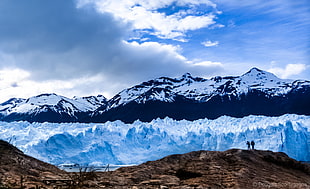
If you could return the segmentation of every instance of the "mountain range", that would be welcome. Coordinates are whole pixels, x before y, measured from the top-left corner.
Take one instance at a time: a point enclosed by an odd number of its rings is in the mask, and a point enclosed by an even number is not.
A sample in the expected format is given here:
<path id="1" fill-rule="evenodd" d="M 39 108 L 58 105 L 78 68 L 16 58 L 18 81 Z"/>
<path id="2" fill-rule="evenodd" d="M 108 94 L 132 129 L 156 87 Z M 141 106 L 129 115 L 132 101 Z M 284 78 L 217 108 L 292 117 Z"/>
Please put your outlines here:
<path id="1" fill-rule="evenodd" d="M 241 76 L 214 77 L 209 79 L 191 76 L 188 72 L 179 78 L 162 77 L 142 83 L 122 91 L 109 100 L 102 95 L 86 97 L 75 97 L 71 99 L 66 97 L 55 94 L 43 94 L 26 99 L 14 98 L 0 104 L 0 121 L 56 122 L 103 122 L 120 120 L 126 123 L 131 123 L 137 120 L 149 122 L 154 119 L 168 117 L 178 120 L 195 120 L 204 118 L 215 119 L 223 115 L 238 117 L 243 117 L 249 115 L 256 115 L 277 116 L 289 113 L 294 114 L 310 115 L 310 81 L 302 80 L 288 80 L 280 79 L 271 73 L 255 68 L 253 68 Z"/>

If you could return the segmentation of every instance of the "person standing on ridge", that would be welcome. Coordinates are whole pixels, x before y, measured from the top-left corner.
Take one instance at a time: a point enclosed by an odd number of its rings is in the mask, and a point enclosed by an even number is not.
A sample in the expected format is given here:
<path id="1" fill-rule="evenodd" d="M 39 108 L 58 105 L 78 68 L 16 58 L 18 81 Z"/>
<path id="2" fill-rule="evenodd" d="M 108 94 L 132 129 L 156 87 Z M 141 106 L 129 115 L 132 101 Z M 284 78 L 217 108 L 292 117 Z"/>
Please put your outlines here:
<path id="1" fill-rule="evenodd" d="M 250 147 L 250 142 L 248 141 L 246 142 L 248 149 L 248 150 L 252 149 Z"/>
<path id="2" fill-rule="evenodd" d="M 255 141 L 254 143 L 253 139 L 251 142 L 252 150 L 254 150 Z"/>

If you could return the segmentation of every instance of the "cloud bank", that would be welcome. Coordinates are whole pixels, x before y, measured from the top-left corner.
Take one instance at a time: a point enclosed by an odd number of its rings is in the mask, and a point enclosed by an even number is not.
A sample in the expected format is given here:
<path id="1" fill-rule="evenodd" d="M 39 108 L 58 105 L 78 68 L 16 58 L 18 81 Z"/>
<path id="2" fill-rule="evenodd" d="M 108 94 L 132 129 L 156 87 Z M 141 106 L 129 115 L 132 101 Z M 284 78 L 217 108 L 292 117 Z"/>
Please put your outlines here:
<path id="1" fill-rule="evenodd" d="M 267 71 L 269 71 L 276 74 L 277 75 L 282 78 L 287 79 L 291 78 L 293 76 L 298 75 L 307 69 L 307 65 L 303 64 L 288 64 L 283 68 L 274 66 Z"/>
<path id="2" fill-rule="evenodd" d="M 3 99 L 18 93 L 23 97 L 48 91 L 70 96 L 74 91 L 76 95 L 102 93 L 109 97 L 117 93 L 121 89 L 148 79 L 161 76 L 178 76 L 186 72 L 201 75 L 206 75 L 223 70 L 222 66 L 217 64 L 212 66 L 197 66 L 180 54 L 182 50 L 179 46 L 156 42 L 126 42 L 132 31 L 132 26 L 136 29 L 144 28 L 138 18 L 132 18 L 135 22 L 126 21 L 117 18 L 108 11 L 98 12 L 98 8 L 94 4 L 71 1 L 55 0 L 51 1 L 31 0 L 27 1 L 3 0 L 0 4 L 0 67 L 2 80 L 1 92 L 7 94 Z M 145 27 L 152 28 L 162 36 L 167 37 L 173 35 L 177 36 L 179 31 L 183 34 L 185 30 L 191 30 L 213 24 L 213 15 L 208 15 L 199 17 L 191 16 L 181 16 L 174 15 L 160 17 L 158 25 L 151 23 Z M 145 10 L 162 7 L 163 2 L 166 6 L 170 4 L 163 1 L 150 1 L 155 4 L 142 1 L 140 7 L 145 7 Z M 173 25 L 165 31 L 161 23 L 169 22 L 169 18 L 172 23 L 176 21 L 185 25 Z M 185 23 L 194 20 L 204 24 L 192 26 Z M 106 1 L 112 11 L 115 1 Z M 162 13 L 156 12 L 150 16 L 162 16 Z M 179 5 L 186 5 L 187 1 L 181 1 Z M 190 4 L 201 3 L 203 2 L 195 1 Z M 6 77 L 8 73 L 12 78 Z M 136 5 L 134 9 L 140 9 Z M 137 13 L 137 17 L 142 16 Z"/>
<path id="3" fill-rule="evenodd" d="M 53 92 L 70 97 L 76 95 L 81 96 L 103 94 L 109 98 L 121 90 L 143 81 L 162 76 L 177 77 L 187 72 L 197 76 L 207 77 L 219 75 L 238 75 L 244 73 L 253 66 L 270 71 L 283 78 L 306 79 L 310 76 L 309 61 L 310 48 L 309 43 L 310 9 L 307 0 L 294 1 L 232 0 L 81 0 L 55 0 L 51 1 L 35 0 L 20 1 L 16 0 L 0 0 L 0 102 L 12 97 L 26 97 L 48 92 Z"/>

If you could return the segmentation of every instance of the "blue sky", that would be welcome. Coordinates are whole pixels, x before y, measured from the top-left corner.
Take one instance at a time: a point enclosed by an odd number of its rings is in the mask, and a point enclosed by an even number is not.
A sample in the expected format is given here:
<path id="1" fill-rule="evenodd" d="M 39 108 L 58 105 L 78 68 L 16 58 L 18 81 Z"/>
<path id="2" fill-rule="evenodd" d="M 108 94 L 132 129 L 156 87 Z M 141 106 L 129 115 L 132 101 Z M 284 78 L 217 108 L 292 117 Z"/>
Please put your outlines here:
<path id="1" fill-rule="evenodd" d="M 193 75 L 208 78 L 214 76 L 239 75 L 244 73 L 254 66 L 273 73 L 282 78 L 310 80 L 310 51 L 310 6 L 308 0 L 273 0 L 269 1 L 261 0 L 145 0 L 55 0 L 51 1 L 33 0 L 24 1 L 10 0 L 0 0 L 0 101 L 4 101 L 12 97 L 19 97 L 26 98 L 37 94 L 53 92 L 70 97 L 102 94 L 109 98 L 123 89 L 147 80 L 163 76 L 178 77 L 187 72 Z"/>

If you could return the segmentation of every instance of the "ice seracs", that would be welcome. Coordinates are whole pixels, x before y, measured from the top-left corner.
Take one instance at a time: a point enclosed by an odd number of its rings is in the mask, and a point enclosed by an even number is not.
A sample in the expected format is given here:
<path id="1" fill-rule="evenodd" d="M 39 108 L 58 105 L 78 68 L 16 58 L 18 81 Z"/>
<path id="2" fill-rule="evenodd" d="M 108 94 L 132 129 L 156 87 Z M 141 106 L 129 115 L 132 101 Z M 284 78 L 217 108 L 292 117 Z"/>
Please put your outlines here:
<path id="1" fill-rule="evenodd" d="M 150 123 L 136 121 L 132 124 L 126 124 L 120 121 L 101 123 L 92 123 L 88 124 L 82 123 L 39 123 L 17 122 L 8 123 L 4 122 L 0 122 L 0 138 L 9 141 L 16 146 L 28 154 L 45 161 L 55 164 L 69 163 L 90 164 L 136 164 L 151 160 L 155 160 L 171 154 L 177 154 L 200 150 L 211 150 L 220 151 L 235 148 L 247 149 L 246 140 L 254 140 L 256 149 L 263 150 L 270 150 L 278 152 L 284 152 L 294 159 L 305 161 L 310 161 L 310 116 L 288 114 L 278 117 L 256 116 L 249 116 L 242 118 L 235 118 L 227 116 L 223 116 L 215 120 L 205 119 L 190 121 L 183 120 L 177 121 L 169 118 L 152 120 Z"/>

